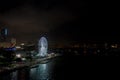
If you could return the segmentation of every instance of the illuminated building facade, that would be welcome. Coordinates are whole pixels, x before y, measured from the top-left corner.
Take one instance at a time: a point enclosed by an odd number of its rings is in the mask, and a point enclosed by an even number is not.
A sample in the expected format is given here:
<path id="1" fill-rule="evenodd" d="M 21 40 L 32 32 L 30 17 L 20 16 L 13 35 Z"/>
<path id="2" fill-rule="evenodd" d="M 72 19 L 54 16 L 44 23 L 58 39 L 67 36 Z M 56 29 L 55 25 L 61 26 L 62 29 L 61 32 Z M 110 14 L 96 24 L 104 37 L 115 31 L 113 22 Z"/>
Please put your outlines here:
<path id="1" fill-rule="evenodd" d="M 8 33 L 8 29 L 4 27 L 3 27 L 1 28 L 0 29 L 0 40 L 2 41 L 6 41 L 6 40 Z"/>

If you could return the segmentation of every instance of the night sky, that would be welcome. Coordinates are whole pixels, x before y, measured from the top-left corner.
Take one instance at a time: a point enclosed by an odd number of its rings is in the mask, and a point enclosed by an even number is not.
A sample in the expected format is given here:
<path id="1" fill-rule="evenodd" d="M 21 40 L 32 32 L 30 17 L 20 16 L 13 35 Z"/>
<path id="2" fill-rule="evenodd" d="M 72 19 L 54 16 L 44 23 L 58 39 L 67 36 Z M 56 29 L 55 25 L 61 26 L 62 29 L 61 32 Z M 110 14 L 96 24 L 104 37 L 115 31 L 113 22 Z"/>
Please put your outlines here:
<path id="1" fill-rule="evenodd" d="M 107 21 L 107 17 L 103 17 L 104 13 L 102 13 L 102 14 L 98 12 L 93 10 L 93 13 L 92 10 L 89 14 L 88 5 L 88 1 L 86 0 L 16 0 L 2 0 L 4 1 L 0 1 L 0 22 L 6 26 L 8 28 L 10 37 L 14 37 L 19 41 L 26 41 L 37 40 L 42 36 L 47 36 L 48 40 L 54 43 L 55 42 L 59 43 L 60 42 L 66 43 L 67 42 L 78 42 L 78 43 L 82 41 L 114 41 L 118 40 L 119 33 L 118 33 L 117 29 L 112 29 L 108 26 L 113 26 L 113 23 Z M 104 18 L 101 20 L 99 20 L 99 18 Z"/>

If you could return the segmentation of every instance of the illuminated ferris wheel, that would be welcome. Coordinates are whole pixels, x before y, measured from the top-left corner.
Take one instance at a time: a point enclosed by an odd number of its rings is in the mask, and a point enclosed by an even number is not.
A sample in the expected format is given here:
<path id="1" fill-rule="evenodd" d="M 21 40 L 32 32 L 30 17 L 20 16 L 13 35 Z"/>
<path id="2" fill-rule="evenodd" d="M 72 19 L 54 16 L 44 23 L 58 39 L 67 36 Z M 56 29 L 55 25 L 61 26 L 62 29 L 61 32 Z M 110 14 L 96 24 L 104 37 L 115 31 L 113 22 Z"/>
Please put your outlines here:
<path id="1" fill-rule="evenodd" d="M 39 55 L 43 57 L 47 55 L 48 45 L 47 39 L 45 37 L 41 37 L 38 44 Z"/>

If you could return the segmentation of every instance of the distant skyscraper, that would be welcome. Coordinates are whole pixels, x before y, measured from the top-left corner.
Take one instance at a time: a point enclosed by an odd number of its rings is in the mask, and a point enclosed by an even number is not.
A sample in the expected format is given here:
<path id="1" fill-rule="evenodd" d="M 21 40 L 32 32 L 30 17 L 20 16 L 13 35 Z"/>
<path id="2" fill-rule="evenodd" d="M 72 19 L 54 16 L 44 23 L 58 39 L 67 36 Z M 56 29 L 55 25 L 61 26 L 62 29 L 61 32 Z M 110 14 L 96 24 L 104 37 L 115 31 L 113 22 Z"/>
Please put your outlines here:
<path id="1" fill-rule="evenodd" d="M 0 40 L 2 41 L 6 41 L 6 40 L 8 33 L 8 29 L 4 27 L 3 27 L 1 28 L 0 29 Z"/>

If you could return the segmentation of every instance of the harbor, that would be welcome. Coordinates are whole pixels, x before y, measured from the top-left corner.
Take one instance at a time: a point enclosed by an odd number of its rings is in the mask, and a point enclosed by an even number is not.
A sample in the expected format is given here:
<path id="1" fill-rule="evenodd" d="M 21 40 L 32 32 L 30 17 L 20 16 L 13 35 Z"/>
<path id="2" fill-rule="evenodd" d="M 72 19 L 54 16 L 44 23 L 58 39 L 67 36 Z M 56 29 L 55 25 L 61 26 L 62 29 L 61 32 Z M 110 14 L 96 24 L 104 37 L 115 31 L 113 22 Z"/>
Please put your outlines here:
<path id="1" fill-rule="evenodd" d="M 52 59 L 56 57 L 60 56 L 60 54 L 55 54 L 55 55 L 43 57 L 44 58 L 35 59 L 31 61 L 24 62 L 20 62 L 12 63 L 11 66 L 3 67 L 0 68 L 0 74 L 7 72 L 9 72 L 13 71 L 27 67 L 33 67 L 37 65 L 37 64 L 41 64 L 46 63 Z"/>

